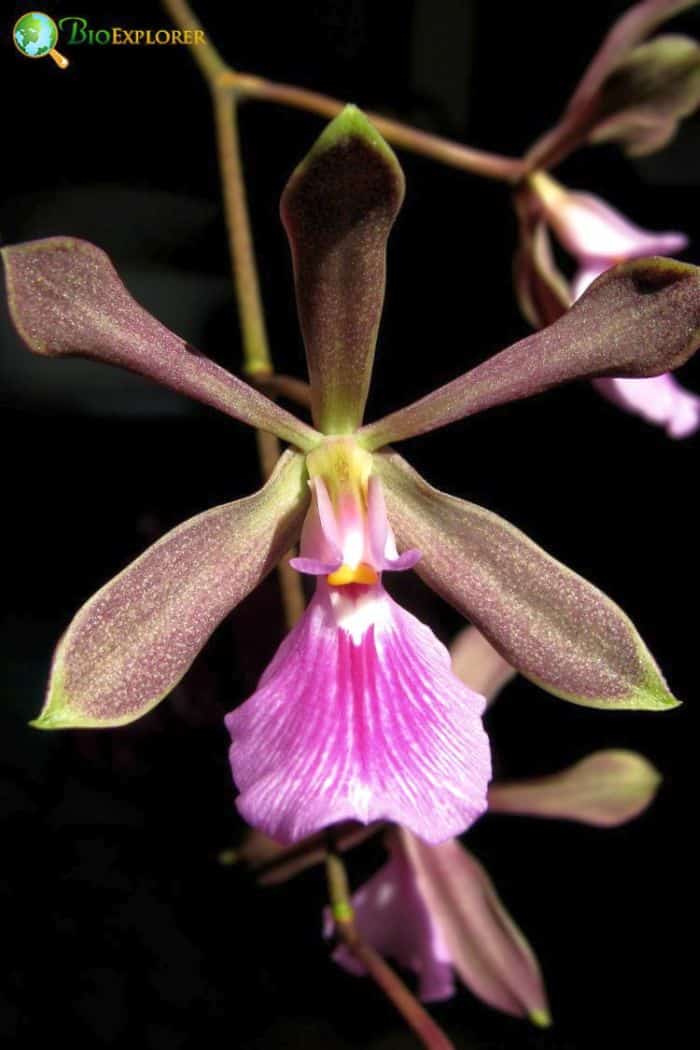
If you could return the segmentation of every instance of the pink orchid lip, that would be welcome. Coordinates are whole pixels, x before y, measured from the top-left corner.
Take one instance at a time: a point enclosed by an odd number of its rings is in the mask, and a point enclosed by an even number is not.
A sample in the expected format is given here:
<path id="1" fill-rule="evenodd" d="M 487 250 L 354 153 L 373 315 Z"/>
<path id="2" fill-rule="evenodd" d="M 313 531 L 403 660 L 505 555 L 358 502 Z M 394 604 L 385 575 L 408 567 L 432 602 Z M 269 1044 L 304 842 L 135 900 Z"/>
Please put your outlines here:
<path id="1" fill-rule="evenodd" d="M 427 841 L 439 842 L 466 829 L 484 812 L 490 771 L 489 743 L 480 719 L 486 702 L 452 673 L 449 653 L 428 628 L 395 602 L 380 584 L 333 586 L 321 578 L 307 611 L 281 645 L 253 695 L 225 719 L 232 738 L 230 757 L 234 779 L 241 793 L 236 804 L 247 822 L 282 843 L 293 843 L 332 824 L 353 819 L 365 824 L 388 819 L 408 827 Z"/>

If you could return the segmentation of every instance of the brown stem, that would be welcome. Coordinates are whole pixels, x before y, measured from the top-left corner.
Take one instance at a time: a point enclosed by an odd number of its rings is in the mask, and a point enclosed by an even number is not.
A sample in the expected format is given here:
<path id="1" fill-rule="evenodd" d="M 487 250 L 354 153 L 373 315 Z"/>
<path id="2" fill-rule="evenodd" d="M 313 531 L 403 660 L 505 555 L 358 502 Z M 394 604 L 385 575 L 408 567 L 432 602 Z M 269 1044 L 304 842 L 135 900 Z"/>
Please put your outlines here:
<path id="1" fill-rule="evenodd" d="M 416 1034 L 428 1050 L 455 1050 L 454 1046 L 397 975 L 379 954 L 362 938 L 355 924 L 346 871 L 344 864 L 337 850 L 332 834 L 329 831 L 326 859 L 326 868 L 329 899 L 337 936 L 362 965 Z"/>
<path id="2" fill-rule="evenodd" d="M 471 172 L 485 177 L 515 183 L 522 177 L 523 163 L 518 159 L 471 148 L 439 136 L 422 131 L 400 122 L 369 111 L 367 115 L 379 132 L 393 145 L 427 156 L 446 165 Z M 222 77 L 222 81 L 234 87 L 242 96 L 281 104 L 315 113 L 333 119 L 344 107 L 344 103 L 326 95 L 290 85 L 271 81 L 259 77 L 228 70 Z"/>
<path id="3" fill-rule="evenodd" d="M 262 885 L 272 885 L 288 880 L 308 868 L 325 861 L 327 853 L 327 836 L 323 831 L 305 839 L 291 847 L 281 847 L 257 861 L 252 860 L 251 867 L 258 883 Z M 380 822 L 364 826 L 352 821 L 347 821 L 334 826 L 334 838 L 336 851 L 344 852 L 358 845 L 374 835 L 386 831 L 388 824 Z M 245 844 L 237 851 L 242 860 L 247 860 Z"/>
<path id="4" fill-rule="evenodd" d="M 211 86 L 216 121 L 218 153 L 233 274 L 241 322 L 245 372 L 249 375 L 268 374 L 273 371 L 267 336 L 254 253 L 240 152 L 238 129 L 237 102 L 234 92 L 217 80 Z"/>
<path id="5" fill-rule="evenodd" d="M 229 71 L 224 61 L 211 43 L 206 38 L 204 43 L 192 45 L 190 49 L 211 91 L 215 117 L 217 146 L 232 267 L 241 327 L 245 373 L 252 377 L 269 376 L 273 371 L 267 336 L 251 231 L 240 150 L 237 115 L 237 92 L 225 75 Z M 287 627 L 291 628 L 303 613 L 305 603 L 300 576 L 289 567 L 285 558 L 278 567 L 278 578 Z M 280 454 L 280 443 L 274 435 L 257 431 L 257 443 L 262 473 L 265 478 L 269 477 Z M 185 0 L 163 0 L 164 6 L 178 28 L 204 31 Z"/>
<path id="6" fill-rule="evenodd" d="M 191 52 L 207 83 L 211 85 L 218 75 L 228 70 L 228 66 L 208 39 L 205 36 L 205 42 L 190 47 Z M 188 4 L 182 0 L 162 0 L 162 4 L 173 22 L 179 29 L 194 30 L 203 33 L 203 26 L 196 17 Z"/>
<path id="7" fill-rule="evenodd" d="M 227 74 L 231 72 L 212 44 L 206 38 L 204 43 L 190 45 L 190 49 L 210 89 L 214 109 L 217 147 L 233 276 L 240 316 L 245 371 L 251 375 L 271 373 L 272 369 L 252 239 L 240 150 L 237 115 L 237 93 Z M 163 0 L 163 5 L 178 28 L 203 32 L 201 25 L 185 0 Z"/>
<path id="8" fill-rule="evenodd" d="M 444 164 L 486 177 L 514 183 L 520 180 L 523 170 L 522 160 L 473 148 L 414 128 L 401 122 L 369 112 L 368 117 L 384 137 L 394 145 L 427 156 Z M 232 89 L 242 96 L 285 105 L 332 118 L 343 109 L 344 103 L 324 94 L 246 74 L 241 74 L 228 67 L 209 41 L 192 47 L 193 54 L 208 82 L 218 81 L 221 87 Z M 164 6 L 175 23 L 182 28 L 201 30 L 202 26 L 183 0 L 163 0 Z"/>
<path id="9" fill-rule="evenodd" d="M 255 385 L 270 397 L 276 398 L 282 397 L 306 408 L 311 408 L 311 394 L 309 384 L 302 380 L 284 374 L 274 373 L 269 375 L 260 375 L 255 378 Z"/>

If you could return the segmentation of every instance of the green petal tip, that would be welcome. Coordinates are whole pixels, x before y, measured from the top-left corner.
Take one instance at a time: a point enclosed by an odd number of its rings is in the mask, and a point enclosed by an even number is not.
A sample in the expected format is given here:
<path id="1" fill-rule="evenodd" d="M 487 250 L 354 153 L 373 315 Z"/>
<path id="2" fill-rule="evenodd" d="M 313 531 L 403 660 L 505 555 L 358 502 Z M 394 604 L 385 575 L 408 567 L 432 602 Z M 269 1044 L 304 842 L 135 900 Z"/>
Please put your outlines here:
<path id="1" fill-rule="evenodd" d="M 42 730 L 50 730 L 80 727 L 80 721 L 70 718 L 70 709 L 63 686 L 63 676 L 57 666 L 52 673 L 49 689 L 43 708 L 37 717 L 29 722 L 30 727 Z"/>
<path id="2" fill-rule="evenodd" d="M 682 702 L 676 698 L 668 691 L 660 688 L 655 684 L 639 688 L 634 695 L 633 703 L 627 705 L 632 709 L 654 711 L 672 710 L 683 705 Z"/>
<path id="3" fill-rule="evenodd" d="M 39 730 L 48 731 L 59 729 L 74 728 L 80 728 L 77 724 L 67 720 L 62 719 L 59 715 L 53 714 L 49 711 L 44 711 L 36 718 L 30 721 L 28 725 Z"/>
<path id="4" fill-rule="evenodd" d="M 367 117 L 356 105 L 348 104 L 326 127 L 314 144 L 300 167 L 304 166 L 315 159 L 321 154 L 352 139 L 359 139 L 382 154 L 389 163 L 400 170 L 399 162 L 391 148 Z"/>
<path id="5" fill-rule="evenodd" d="M 548 1011 L 544 1009 L 536 1009 L 529 1012 L 529 1020 L 536 1026 L 540 1028 L 549 1028 L 552 1024 L 552 1018 Z"/>

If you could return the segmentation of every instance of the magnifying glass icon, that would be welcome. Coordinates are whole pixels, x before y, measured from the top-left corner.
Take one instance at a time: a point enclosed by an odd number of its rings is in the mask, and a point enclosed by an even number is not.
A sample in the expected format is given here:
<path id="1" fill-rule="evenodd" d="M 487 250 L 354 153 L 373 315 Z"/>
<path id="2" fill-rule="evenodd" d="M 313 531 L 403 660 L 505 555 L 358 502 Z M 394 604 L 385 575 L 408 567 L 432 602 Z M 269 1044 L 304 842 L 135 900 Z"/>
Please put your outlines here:
<path id="1" fill-rule="evenodd" d="M 21 16 L 15 24 L 13 31 L 13 40 L 16 47 L 26 58 L 41 58 L 49 55 L 60 69 L 66 69 L 69 64 L 69 60 L 55 48 L 59 35 L 57 25 L 51 17 L 42 12 L 32 11 Z"/>

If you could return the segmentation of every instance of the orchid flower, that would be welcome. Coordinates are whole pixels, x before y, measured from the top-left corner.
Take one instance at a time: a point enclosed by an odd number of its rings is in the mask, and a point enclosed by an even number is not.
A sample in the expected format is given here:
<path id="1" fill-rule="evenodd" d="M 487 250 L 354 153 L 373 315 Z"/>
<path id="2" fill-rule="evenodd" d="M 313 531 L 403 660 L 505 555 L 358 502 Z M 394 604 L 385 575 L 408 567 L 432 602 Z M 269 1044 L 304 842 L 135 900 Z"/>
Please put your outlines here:
<path id="1" fill-rule="evenodd" d="M 601 199 L 591 194 L 569 191 L 545 172 L 537 172 L 528 179 L 533 196 L 534 222 L 545 222 L 564 247 L 576 260 L 578 267 L 568 289 L 565 281 L 556 271 L 550 248 L 541 242 L 546 235 L 543 229 L 533 235 L 533 251 L 539 251 L 539 261 L 528 261 L 531 268 L 540 267 L 540 279 L 559 289 L 561 302 L 558 311 L 555 297 L 552 310 L 543 311 L 547 320 L 551 320 L 564 310 L 564 302 L 577 300 L 597 277 L 616 263 L 645 256 L 672 253 L 683 250 L 687 244 L 686 235 L 676 232 L 653 233 L 639 228 Z M 670 373 L 636 380 L 618 377 L 594 379 L 593 386 L 604 396 L 619 406 L 653 423 L 664 426 L 671 437 L 680 438 L 690 435 L 700 427 L 700 397 L 684 389 Z"/>
<path id="2" fill-rule="evenodd" d="M 316 579 L 315 593 L 302 619 L 283 642 L 253 696 L 228 717 L 239 809 L 249 822 L 279 841 L 294 841 L 340 819 L 396 821 L 428 842 L 440 842 L 466 829 L 486 807 L 490 767 L 488 743 L 480 721 L 485 700 L 451 672 L 449 654 L 428 629 L 394 601 L 383 588 L 383 572 L 414 570 L 473 623 L 508 663 L 558 697 L 603 708 L 661 710 L 677 704 L 635 627 L 614 603 L 493 513 L 433 488 L 387 445 L 580 377 L 657 375 L 684 362 L 700 342 L 700 271 L 690 265 L 660 259 L 631 262 L 603 274 L 564 317 L 404 409 L 362 427 L 384 289 L 386 241 L 404 194 L 403 173 L 392 151 L 358 110 L 349 106 L 327 129 L 292 176 L 282 198 L 282 215 L 292 249 L 297 300 L 310 374 L 313 427 L 190 348 L 133 300 L 101 249 L 72 238 L 51 238 L 4 249 L 10 307 L 15 326 L 31 350 L 48 356 L 83 355 L 138 372 L 290 443 L 268 482 L 252 496 L 203 512 L 165 535 L 80 608 L 57 646 L 39 728 L 119 726 L 135 720 L 158 704 L 177 684 L 220 621 L 251 591 L 300 537 L 302 546 L 294 567 Z"/>

